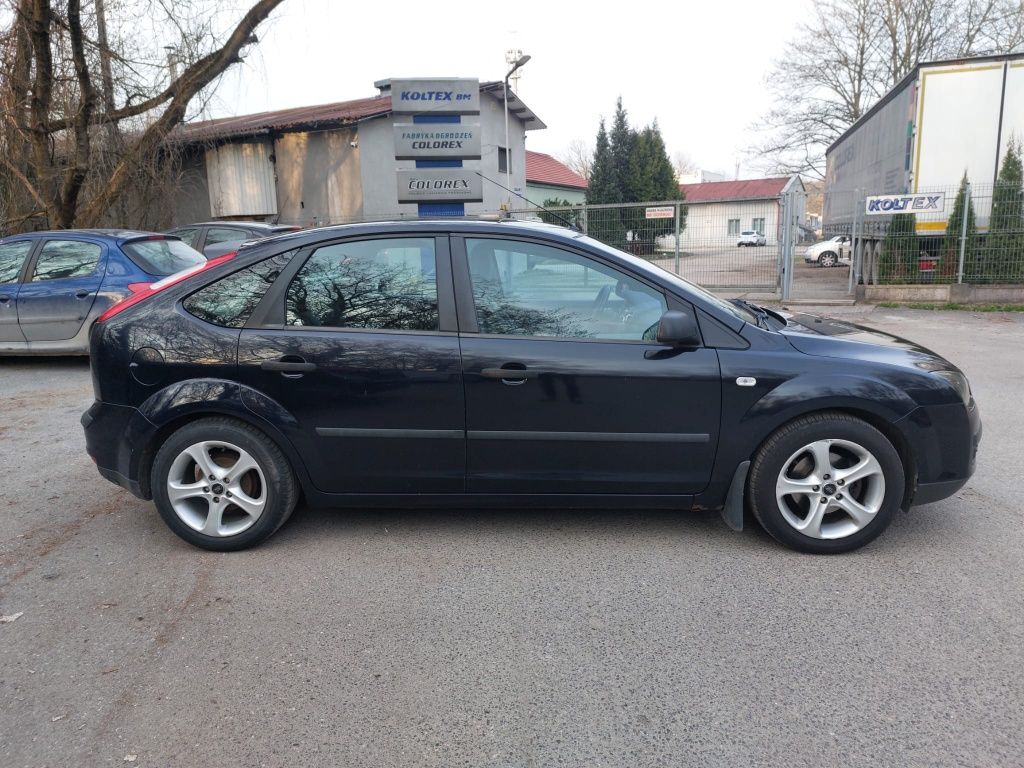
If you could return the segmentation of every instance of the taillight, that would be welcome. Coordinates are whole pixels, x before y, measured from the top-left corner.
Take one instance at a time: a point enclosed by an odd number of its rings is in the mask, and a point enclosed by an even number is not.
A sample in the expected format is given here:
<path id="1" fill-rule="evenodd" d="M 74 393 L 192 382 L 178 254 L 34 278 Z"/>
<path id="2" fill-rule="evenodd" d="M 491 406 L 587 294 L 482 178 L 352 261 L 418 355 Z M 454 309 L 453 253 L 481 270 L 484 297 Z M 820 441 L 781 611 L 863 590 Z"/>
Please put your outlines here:
<path id="1" fill-rule="evenodd" d="M 134 291 L 128 296 L 111 306 L 97 318 L 96 322 L 101 323 L 108 320 L 125 310 L 195 275 L 210 269 L 235 257 L 236 252 L 231 252 L 169 276 L 151 284 L 141 283 L 130 284 L 129 288 Z M 136 292 L 135 287 L 140 288 Z"/>

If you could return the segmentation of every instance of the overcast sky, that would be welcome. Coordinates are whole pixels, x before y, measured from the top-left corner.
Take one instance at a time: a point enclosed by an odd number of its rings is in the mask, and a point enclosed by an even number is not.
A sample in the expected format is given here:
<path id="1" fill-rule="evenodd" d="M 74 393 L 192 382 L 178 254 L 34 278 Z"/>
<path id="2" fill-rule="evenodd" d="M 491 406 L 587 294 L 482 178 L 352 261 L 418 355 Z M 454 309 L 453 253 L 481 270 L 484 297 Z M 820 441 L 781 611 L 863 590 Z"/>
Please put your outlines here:
<path id="1" fill-rule="evenodd" d="M 670 154 L 686 151 L 701 168 L 733 174 L 735 162 L 741 162 L 741 176 L 757 175 L 748 152 L 758 141 L 750 126 L 770 107 L 764 79 L 794 27 L 805 15 L 809 0 L 722 0 L 715 2 L 556 3 L 527 0 L 506 5 L 465 3 L 383 2 L 343 3 L 332 0 L 287 0 L 259 31 L 260 44 L 249 52 L 244 64 L 226 76 L 209 111 L 215 117 L 345 100 L 374 95 L 373 81 L 390 77 L 458 76 L 500 81 L 506 72 L 505 51 L 514 46 L 533 57 L 523 70 L 518 93 L 549 128 L 528 133 L 527 148 L 559 156 L 575 138 L 592 145 L 600 116 L 611 117 L 617 95 L 622 95 L 632 123 L 640 126 L 657 118 Z"/>

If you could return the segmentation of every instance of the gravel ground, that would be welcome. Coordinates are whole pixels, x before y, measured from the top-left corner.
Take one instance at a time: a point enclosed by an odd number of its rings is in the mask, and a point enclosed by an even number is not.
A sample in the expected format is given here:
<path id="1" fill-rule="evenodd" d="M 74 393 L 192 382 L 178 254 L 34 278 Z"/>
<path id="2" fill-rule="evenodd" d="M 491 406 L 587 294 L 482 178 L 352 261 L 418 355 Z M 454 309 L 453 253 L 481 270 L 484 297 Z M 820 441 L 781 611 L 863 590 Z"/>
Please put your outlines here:
<path id="1" fill-rule="evenodd" d="M 0 765 L 6 766 L 166 766 L 826 766 L 1010 766 L 1024 763 L 1024 529 L 1015 479 L 1024 475 L 1019 439 L 1024 429 L 1024 316 L 852 308 L 828 310 L 920 340 L 960 364 L 972 380 L 986 427 L 976 477 L 954 498 L 901 515 L 883 538 L 858 553 L 826 559 L 784 551 L 756 528 L 733 534 L 714 516 L 663 512 L 419 511 L 300 511 L 259 550 L 225 555 L 194 550 L 170 534 L 151 507 L 101 479 L 86 455 L 78 417 L 92 399 L 87 365 L 75 360 L 0 360 L 0 615 L 21 617 L 0 624 Z"/>

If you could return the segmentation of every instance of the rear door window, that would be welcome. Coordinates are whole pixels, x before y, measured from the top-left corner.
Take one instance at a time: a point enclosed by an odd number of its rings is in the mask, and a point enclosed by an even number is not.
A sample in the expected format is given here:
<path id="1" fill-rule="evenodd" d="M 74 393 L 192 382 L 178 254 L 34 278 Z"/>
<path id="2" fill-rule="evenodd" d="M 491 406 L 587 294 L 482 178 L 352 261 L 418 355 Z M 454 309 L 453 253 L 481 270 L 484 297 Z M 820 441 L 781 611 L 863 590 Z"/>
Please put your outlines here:
<path id="1" fill-rule="evenodd" d="M 224 242 L 241 241 L 252 238 L 247 230 L 225 227 L 211 227 L 207 231 L 205 245 L 208 246 Z"/>
<path id="2" fill-rule="evenodd" d="M 26 257 L 31 250 L 34 241 L 20 241 L 0 245 L 0 284 L 17 282 Z"/>
<path id="3" fill-rule="evenodd" d="M 325 246 L 314 251 L 288 287 L 286 299 L 286 325 L 297 326 L 393 330 L 436 331 L 439 327 L 436 257 L 433 238 L 389 238 L 347 242 Z"/>
<path id="4" fill-rule="evenodd" d="M 173 230 L 167 233 L 168 234 L 179 238 L 187 245 L 192 248 L 196 248 L 197 246 L 200 232 L 200 228 L 197 227 L 193 228 L 185 228 Z"/>
<path id="5" fill-rule="evenodd" d="M 224 277 L 198 291 L 184 300 L 183 306 L 190 314 L 215 325 L 234 328 L 242 328 L 254 309 L 296 251 L 290 251 L 258 262 Z"/>
<path id="6" fill-rule="evenodd" d="M 61 279 L 71 279 L 92 275 L 98 267 L 103 251 L 101 246 L 90 242 L 67 240 L 49 240 L 44 245 L 37 258 L 32 279 L 34 282 Z"/>

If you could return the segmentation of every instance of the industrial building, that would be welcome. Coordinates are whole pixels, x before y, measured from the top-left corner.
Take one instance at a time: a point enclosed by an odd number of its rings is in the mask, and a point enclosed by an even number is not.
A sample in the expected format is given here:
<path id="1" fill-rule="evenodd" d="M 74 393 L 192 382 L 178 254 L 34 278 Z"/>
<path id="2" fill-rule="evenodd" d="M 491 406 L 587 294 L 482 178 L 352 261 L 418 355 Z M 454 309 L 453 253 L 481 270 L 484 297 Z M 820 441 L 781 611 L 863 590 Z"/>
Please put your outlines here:
<path id="1" fill-rule="evenodd" d="M 525 133 L 547 127 L 509 88 L 508 95 L 508 143 L 506 147 L 505 96 L 503 83 L 449 80 L 414 82 L 473 83 L 479 92 L 470 121 L 424 107 L 424 113 L 395 115 L 391 80 L 377 81 L 375 97 L 190 123 L 180 126 L 171 137 L 184 165 L 173 218 L 176 223 L 217 219 L 251 219 L 309 226 L 350 221 L 419 215 L 425 213 L 473 214 L 494 211 L 504 206 L 514 207 L 526 188 Z M 466 189 L 460 198 L 418 202 L 400 196 L 400 186 L 413 170 L 424 176 L 448 174 Z M 404 147 L 455 145 L 463 137 L 469 137 L 476 150 L 448 158 L 444 149 L 428 153 Z M 443 135 L 453 141 L 415 141 L 420 135 Z M 415 159 L 429 153 L 430 160 Z"/>

